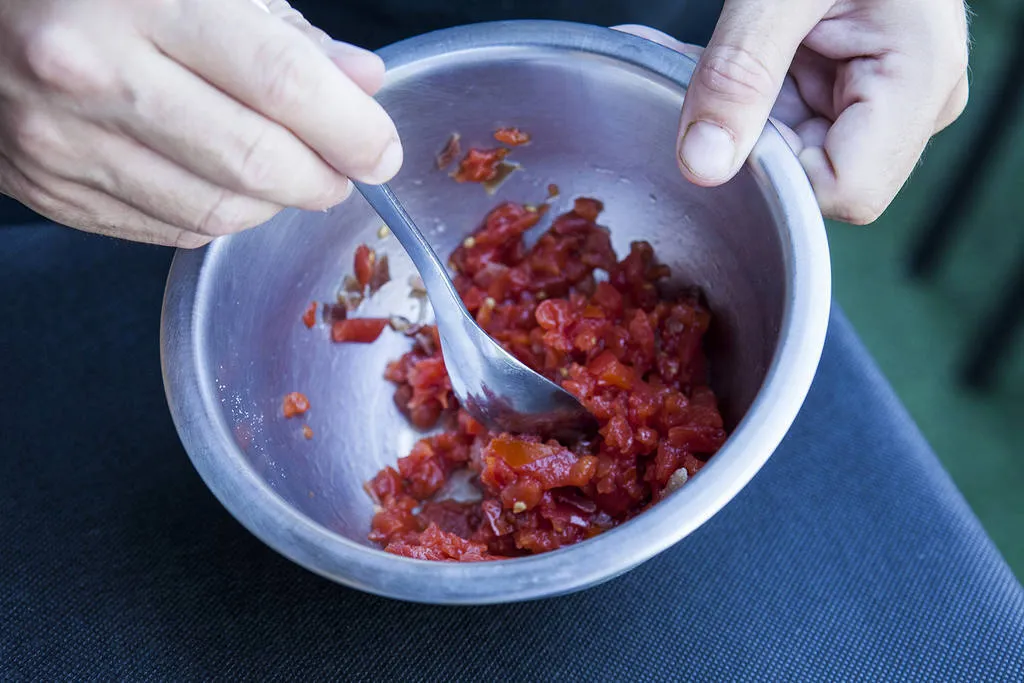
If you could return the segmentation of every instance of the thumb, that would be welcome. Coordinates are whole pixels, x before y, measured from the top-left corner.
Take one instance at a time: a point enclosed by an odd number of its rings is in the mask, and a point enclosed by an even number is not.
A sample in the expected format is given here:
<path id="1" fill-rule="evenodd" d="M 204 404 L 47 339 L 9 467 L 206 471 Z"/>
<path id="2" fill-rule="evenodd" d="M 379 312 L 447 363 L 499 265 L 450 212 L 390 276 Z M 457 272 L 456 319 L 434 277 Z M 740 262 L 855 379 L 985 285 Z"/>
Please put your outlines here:
<path id="1" fill-rule="evenodd" d="M 716 29 L 695 70 L 685 97 L 681 116 L 678 154 L 682 172 L 689 181 L 702 186 L 716 186 L 732 178 L 746 159 L 764 128 L 798 46 L 823 16 L 825 9 L 821 0 L 792 0 L 770 2 L 763 0 L 726 0 Z"/>

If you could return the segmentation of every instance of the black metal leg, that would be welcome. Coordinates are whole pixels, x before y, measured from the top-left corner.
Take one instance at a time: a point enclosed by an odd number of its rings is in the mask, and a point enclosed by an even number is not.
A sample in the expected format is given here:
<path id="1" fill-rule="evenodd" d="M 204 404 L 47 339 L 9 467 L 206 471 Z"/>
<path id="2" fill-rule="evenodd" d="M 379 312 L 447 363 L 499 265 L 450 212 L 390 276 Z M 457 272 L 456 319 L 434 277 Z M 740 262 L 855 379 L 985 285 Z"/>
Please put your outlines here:
<path id="1" fill-rule="evenodd" d="M 1024 323 L 1024 250 L 1022 250 L 1008 287 L 1003 291 L 1001 300 L 983 321 L 976 336 L 968 347 L 960 371 L 961 378 L 969 386 L 982 389 L 991 385 L 995 372 L 1012 346 L 1016 332 Z"/>
<path id="2" fill-rule="evenodd" d="M 986 172 L 992 159 L 1006 143 L 1006 134 L 1011 125 L 1016 122 L 1018 110 L 1024 97 L 1024 79 L 1021 75 L 1024 68 L 1024 13 L 1021 13 L 1013 54 L 1005 63 L 1003 80 L 996 95 L 992 98 L 986 117 L 970 146 L 970 151 L 929 219 L 910 253 L 909 272 L 916 277 L 930 274 L 944 254 L 986 177 Z"/>

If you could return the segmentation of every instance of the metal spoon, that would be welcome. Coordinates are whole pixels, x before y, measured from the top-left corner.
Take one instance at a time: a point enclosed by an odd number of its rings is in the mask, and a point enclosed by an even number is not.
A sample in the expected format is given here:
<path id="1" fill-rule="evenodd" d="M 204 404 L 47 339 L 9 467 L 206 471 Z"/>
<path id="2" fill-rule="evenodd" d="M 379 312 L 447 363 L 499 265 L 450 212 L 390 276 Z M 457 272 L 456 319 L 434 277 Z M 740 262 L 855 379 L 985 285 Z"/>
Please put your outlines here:
<path id="1" fill-rule="evenodd" d="M 467 310 L 439 258 L 388 185 L 368 185 L 356 182 L 355 186 L 398 239 L 419 271 L 435 314 L 445 363 L 454 393 L 464 408 L 475 418 L 493 430 L 536 433 L 567 438 L 582 435 L 595 428 L 595 419 L 571 394 L 522 363 L 484 332 Z"/>

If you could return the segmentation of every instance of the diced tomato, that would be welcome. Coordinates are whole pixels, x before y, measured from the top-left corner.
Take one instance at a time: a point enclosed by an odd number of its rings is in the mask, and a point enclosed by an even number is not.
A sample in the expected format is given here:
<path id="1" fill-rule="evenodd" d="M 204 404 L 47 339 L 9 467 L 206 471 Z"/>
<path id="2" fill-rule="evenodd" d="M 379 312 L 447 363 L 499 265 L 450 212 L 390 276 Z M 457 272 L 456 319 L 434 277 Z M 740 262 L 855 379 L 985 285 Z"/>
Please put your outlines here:
<path id="1" fill-rule="evenodd" d="M 366 288 L 370 283 L 373 274 L 376 261 L 376 252 L 365 244 L 362 244 L 357 247 L 354 257 L 354 271 L 356 280 L 362 288 Z"/>
<path id="2" fill-rule="evenodd" d="M 508 153 L 507 148 L 498 148 L 487 150 L 473 148 L 469 150 L 453 176 L 457 182 L 474 182 L 481 183 L 494 180 L 498 172 L 498 165 L 504 160 Z"/>
<path id="3" fill-rule="evenodd" d="M 387 545 L 385 551 L 394 554 L 416 559 L 443 561 L 458 561 L 465 562 L 494 560 L 499 558 L 490 554 L 486 545 L 469 541 L 454 534 L 442 531 L 435 525 L 430 525 L 419 537 L 416 543 L 400 542 L 394 542 Z"/>
<path id="4" fill-rule="evenodd" d="M 352 318 L 334 322 L 332 326 L 332 341 L 337 342 L 371 343 L 377 340 L 390 321 L 385 318 Z"/>
<path id="5" fill-rule="evenodd" d="M 283 414 L 285 418 L 292 418 L 304 414 L 309 410 L 310 406 L 308 398 L 303 394 L 299 392 L 291 392 L 284 397 L 283 402 Z"/>
<path id="6" fill-rule="evenodd" d="M 517 128 L 511 127 L 498 129 L 494 134 L 494 137 L 497 141 L 510 146 L 519 146 L 529 143 L 531 139 L 530 135 Z"/>
<path id="7" fill-rule="evenodd" d="M 620 316 L 623 308 L 623 295 L 613 286 L 605 281 L 597 284 L 596 289 L 591 299 L 593 303 L 609 313 L 611 317 L 616 318 Z"/>
<path id="8" fill-rule="evenodd" d="M 547 330 L 555 330 L 562 331 L 567 328 L 573 319 L 573 314 L 569 302 L 563 299 L 549 299 L 540 303 L 537 307 L 535 315 L 538 324 L 543 328 Z"/>
<path id="9" fill-rule="evenodd" d="M 315 324 L 318 305 L 316 301 L 312 301 L 303 314 L 302 319 L 303 324 L 308 328 L 313 328 Z"/>
<path id="10" fill-rule="evenodd" d="M 491 454 L 503 460 L 506 464 L 515 469 L 521 468 L 543 458 L 548 458 L 562 451 L 564 447 L 546 445 L 541 443 L 522 440 L 503 434 L 490 442 L 488 449 Z"/>
<path id="11" fill-rule="evenodd" d="M 603 203 L 595 199 L 582 197 L 575 200 L 573 212 L 584 219 L 591 222 L 596 221 L 597 217 L 603 210 Z"/>
<path id="12" fill-rule="evenodd" d="M 636 381 L 635 375 L 631 368 L 618 361 L 613 353 L 609 351 L 605 351 L 588 364 L 588 370 L 601 382 L 625 390 L 632 389 Z"/>

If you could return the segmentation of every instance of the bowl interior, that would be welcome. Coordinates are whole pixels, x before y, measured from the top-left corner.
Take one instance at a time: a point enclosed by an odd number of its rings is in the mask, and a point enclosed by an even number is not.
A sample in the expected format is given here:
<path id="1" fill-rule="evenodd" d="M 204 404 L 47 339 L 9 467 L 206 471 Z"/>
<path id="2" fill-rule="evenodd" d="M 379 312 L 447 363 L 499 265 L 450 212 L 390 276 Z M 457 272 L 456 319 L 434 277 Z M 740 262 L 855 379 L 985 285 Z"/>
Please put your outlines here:
<path id="1" fill-rule="evenodd" d="M 743 417 L 765 379 L 783 322 L 787 262 L 779 218 L 763 181 L 749 168 L 721 189 L 699 189 L 682 180 L 673 153 L 682 88 L 627 62 L 571 50 L 495 47 L 459 51 L 394 68 L 379 99 L 397 122 L 406 150 L 405 166 L 392 185 L 443 257 L 501 200 L 540 203 L 550 182 L 562 189 L 548 217 L 570 209 L 574 196 L 593 196 L 606 203 L 601 222 L 610 228 L 617 253 L 624 256 L 632 240 L 648 240 L 673 272 L 672 284 L 701 286 L 715 316 L 710 342 L 713 381 L 731 427 Z M 407 453 L 417 437 L 392 404 L 392 386 L 381 377 L 386 363 L 407 349 L 407 339 L 388 330 L 375 345 L 332 345 L 323 328 L 308 330 L 299 320 L 309 302 L 333 300 L 358 244 L 367 243 L 389 257 L 392 279 L 360 314 L 418 316 L 420 304 L 409 296 L 410 263 L 394 237 L 379 237 L 380 221 L 359 197 L 325 213 L 286 211 L 264 227 L 218 241 L 207 251 L 201 272 L 193 315 L 200 380 L 219 406 L 223 423 L 255 473 L 292 507 L 325 529 L 365 545 L 373 507 L 361 486 L 381 468 Z M 454 131 L 462 135 L 463 148 L 494 145 L 492 131 L 510 124 L 531 133 L 532 144 L 514 150 L 509 158 L 523 165 L 492 196 L 476 184 L 460 185 L 435 167 L 435 156 Z M 308 395 L 312 408 L 304 419 L 283 419 L 282 396 L 294 390 Z M 303 438 L 302 424 L 312 427 L 313 439 Z"/>

